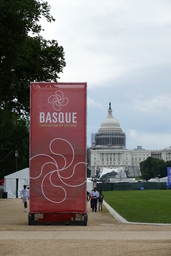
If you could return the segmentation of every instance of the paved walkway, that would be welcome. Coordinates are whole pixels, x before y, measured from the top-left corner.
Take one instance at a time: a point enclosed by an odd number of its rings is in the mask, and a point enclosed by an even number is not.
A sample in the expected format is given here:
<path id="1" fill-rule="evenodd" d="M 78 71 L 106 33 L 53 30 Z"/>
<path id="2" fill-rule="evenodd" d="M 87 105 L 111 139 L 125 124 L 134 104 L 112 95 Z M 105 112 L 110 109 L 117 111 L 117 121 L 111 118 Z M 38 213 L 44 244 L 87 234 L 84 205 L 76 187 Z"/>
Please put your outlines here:
<path id="1" fill-rule="evenodd" d="M 74 231 L 74 235 L 73 236 L 73 231 L 57 231 L 59 232 L 53 231 L 18 231 L 20 232 L 13 231 L 0 231 L 0 240 L 12 239 L 17 240 L 40 240 L 44 239 L 63 240 L 67 239 L 68 240 L 101 240 L 128 240 L 126 241 L 133 240 L 162 240 L 171 240 L 171 231 L 147 231 L 149 232 L 143 231 L 103 231 L 103 237 L 100 232 L 99 234 L 97 231 L 88 231 L 84 230 L 86 231 Z"/>
<path id="2" fill-rule="evenodd" d="M 7 200 L 0 200 L 0 255 L 15 256 L 33 256 L 61 255 L 70 256 L 86 256 L 92 252 L 92 248 L 94 248 L 93 253 L 94 256 L 104 255 L 109 256 L 117 255 L 118 256 L 142 256 L 146 255 L 151 256 L 171 256 L 171 226 L 156 226 L 148 224 L 149 225 L 131 225 L 115 211 L 106 204 L 105 205 L 111 213 L 107 211 L 101 212 L 92 212 L 88 204 L 88 226 L 52 226 L 48 225 L 42 226 L 29 226 L 27 213 L 23 212 L 23 205 L 21 200 L 17 199 L 9 199 Z M 113 214 L 115 218 L 111 218 Z"/>

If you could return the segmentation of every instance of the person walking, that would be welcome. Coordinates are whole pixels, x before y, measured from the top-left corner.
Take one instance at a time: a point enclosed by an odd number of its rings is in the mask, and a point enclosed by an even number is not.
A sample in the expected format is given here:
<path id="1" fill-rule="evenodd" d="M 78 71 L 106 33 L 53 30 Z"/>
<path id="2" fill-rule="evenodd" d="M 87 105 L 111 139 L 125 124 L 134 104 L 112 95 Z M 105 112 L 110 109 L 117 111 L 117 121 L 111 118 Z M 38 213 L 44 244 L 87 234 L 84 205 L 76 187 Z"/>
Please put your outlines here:
<path id="1" fill-rule="evenodd" d="M 104 196 L 102 193 L 102 191 L 100 191 L 99 198 L 99 211 L 102 210 L 100 211 L 104 210 L 102 208 L 103 204 Z"/>
<path id="2" fill-rule="evenodd" d="M 91 194 L 90 192 L 89 196 L 90 206 L 92 210 L 92 201 Z M 92 191 L 93 191 L 93 190 L 92 189 Z"/>
<path id="3" fill-rule="evenodd" d="M 26 186 L 25 184 L 23 187 L 23 190 L 21 192 L 21 198 L 24 204 L 25 212 L 27 212 L 27 202 L 29 198 L 29 191 Z"/>
<path id="4" fill-rule="evenodd" d="M 99 195 L 99 194 L 96 187 L 94 187 L 94 189 L 91 193 L 92 207 L 92 211 L 95 211 L 96 213 L 97 209 L 97 202 Z"/>

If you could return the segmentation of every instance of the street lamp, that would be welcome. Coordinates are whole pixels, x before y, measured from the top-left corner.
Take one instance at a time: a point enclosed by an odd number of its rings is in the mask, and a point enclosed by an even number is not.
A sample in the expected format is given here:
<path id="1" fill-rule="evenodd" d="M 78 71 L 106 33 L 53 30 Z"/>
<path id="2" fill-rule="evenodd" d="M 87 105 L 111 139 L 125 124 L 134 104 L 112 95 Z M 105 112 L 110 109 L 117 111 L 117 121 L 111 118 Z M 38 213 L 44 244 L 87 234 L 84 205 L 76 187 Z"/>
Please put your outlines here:
<path id="1" fill-rule="evenodd" d="M 17 163 L 18 153 L 18 152 L 19 151 L 15 150 L 16 164 L 16 173 L 18 169 Z M 18 198 L 18 179 L 16 179 L 16 198 Z"/>
<path id="2" fill-rule="evenodd" d="M 16 163 L 16 173 L 18 169 L 17 163 L 18 153 L 18 152 L 19 151 L 15 150 Z"/>

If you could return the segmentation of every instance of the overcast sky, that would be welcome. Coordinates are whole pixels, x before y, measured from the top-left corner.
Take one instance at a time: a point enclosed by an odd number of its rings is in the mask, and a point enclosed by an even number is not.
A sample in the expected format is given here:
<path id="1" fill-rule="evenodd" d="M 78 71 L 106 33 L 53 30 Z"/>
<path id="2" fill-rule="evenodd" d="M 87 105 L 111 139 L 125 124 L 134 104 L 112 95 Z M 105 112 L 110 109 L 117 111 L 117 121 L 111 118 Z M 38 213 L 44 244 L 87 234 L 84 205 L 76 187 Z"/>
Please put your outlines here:
<path id="1" fill-rule="evenodd" d="M 161 149 L 171 146 L 171 0 L 145 0 L 141 1 L 135 0 L 89 0 L 85 1 L 77 0 L 47 0 L 51 8 L 51 13 L 57 21 L 51 23 L 47 23 L 42 19 L 42 25 L 45 30 L 42 34 L 44 38 L 57 40 L 59 44 L 64 47 L 66 64 L 63 72 L 60 76 L 59 82 L 87 82 L 87 145 L 91 147 L 91 133 L 97 133 L 102 121 L 107 117 L 109 102 L 111 102 L 114 118 L 118 120 L 123 131 L 126 135 L 126 148 L 133 149 L 140 145 L 146 149 Z"/>

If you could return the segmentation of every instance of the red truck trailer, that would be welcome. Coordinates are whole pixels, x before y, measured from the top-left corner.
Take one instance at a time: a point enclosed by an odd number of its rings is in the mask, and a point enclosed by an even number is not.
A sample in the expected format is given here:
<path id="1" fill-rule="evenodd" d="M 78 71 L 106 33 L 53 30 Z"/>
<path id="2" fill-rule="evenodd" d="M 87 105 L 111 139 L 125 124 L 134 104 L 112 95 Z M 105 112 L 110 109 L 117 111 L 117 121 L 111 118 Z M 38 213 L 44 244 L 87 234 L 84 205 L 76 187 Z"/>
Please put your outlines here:
<path id="1" fill-rule="evenodd" d="M 87 225 L 87 204 L 86 181 L 87 177 L 86 166 L 86 121 L 87 83 L 76 83 L 32 82 L 30 92 L 31 97 L 30 104 L 30 196 L 28 222 L 29 225 L 47 224 L 80 224 Z"/>

